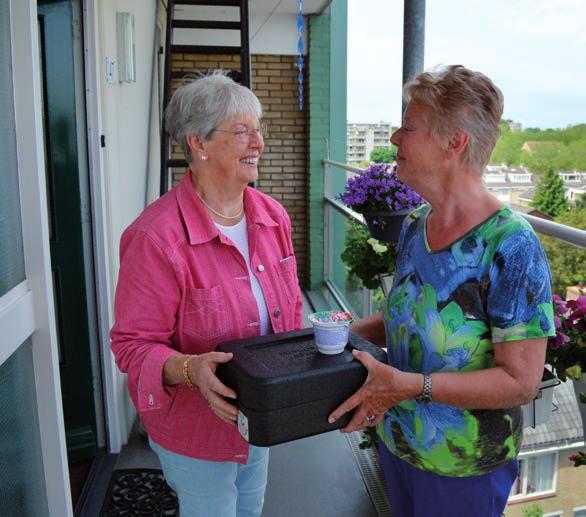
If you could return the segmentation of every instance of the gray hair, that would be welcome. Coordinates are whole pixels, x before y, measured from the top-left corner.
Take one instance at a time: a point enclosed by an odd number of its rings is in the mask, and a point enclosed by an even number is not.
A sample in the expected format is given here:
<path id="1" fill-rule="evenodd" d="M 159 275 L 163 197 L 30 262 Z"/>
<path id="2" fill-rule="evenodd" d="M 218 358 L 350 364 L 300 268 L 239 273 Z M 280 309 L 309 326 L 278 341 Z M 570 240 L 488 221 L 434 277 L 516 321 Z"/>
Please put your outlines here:
<path id="1" fill-rule="evenodd" d="M 413 80 L 405 84 L 403 92 L 405 101 L 426 106 L 430 110 L 427 121 L 432 135 L 446 137 L 459 129 L 469 134 L 469 143 L 464 153 L 465 164 L 482 172 L 489 161 L 493 149 L 500 134 L 500 121 L 503 111 L 504 102 L 501 90 L 487 77 L 479 72 L 472 71 L 460 65 L 452 65 L 435 71 L 421 73 Z"/>
<path id="2" fill-rule="evenodd" d="M 170 135 L 181 147 L 188 162 L 192 159 L 191 152 L 187 142 L 187 135 L 191 134 L 207 140 L 211 137 L 213 130 L 226 120 L 241 115 L 254 115 L 260 118 L 262 114 L 261 103 L 252 91 L 230 79 L 224 71 L 217 70 L 210 74 L 197 77 L 191 82 L 180 87 L 176 90 L 165 110 L 165 128 Z"/>

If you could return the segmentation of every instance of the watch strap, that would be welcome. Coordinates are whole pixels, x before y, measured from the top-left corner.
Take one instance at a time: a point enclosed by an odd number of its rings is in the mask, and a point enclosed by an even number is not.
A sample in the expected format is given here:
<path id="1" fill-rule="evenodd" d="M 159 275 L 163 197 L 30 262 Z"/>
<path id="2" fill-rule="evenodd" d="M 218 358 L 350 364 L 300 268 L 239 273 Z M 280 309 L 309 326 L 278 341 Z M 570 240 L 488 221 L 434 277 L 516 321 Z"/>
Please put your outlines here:
<path id="1" fill-rule="evenodd" d="M 429 403 L 432 399 L 432 386 L 431 375 L 423 374 L 423 388 L 421 394 L 414 399 L 419 403 Z"/>

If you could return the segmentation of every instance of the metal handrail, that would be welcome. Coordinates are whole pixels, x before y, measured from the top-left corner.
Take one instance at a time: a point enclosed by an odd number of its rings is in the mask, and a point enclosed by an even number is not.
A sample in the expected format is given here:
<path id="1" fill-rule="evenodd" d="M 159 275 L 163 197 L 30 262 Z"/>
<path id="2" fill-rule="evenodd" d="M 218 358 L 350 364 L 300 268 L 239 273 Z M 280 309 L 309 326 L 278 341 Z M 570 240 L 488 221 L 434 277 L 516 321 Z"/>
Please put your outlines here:
<path id="1" fill-rule="evenodd" d="M 518 212 L 529 222 L 536 232 L 546 235 L 581 248 L 586 248 L 586 230 L 582 230 L 527 214 Z M 325 201 L 348 217 L 351 217 L 360 223 L 364 224 L 363 220 L 358 219 L 359 214 L 343 206 L 331 197 L 325 196 Z M 358 173 L 362 172 L 362 169 L 343 163 L 327 159 L 323 159 L 323 164 L 333 166 L 351 172 Z"/>
<path id="2" fill-rule="evenodd" d="M 586 230 L 581 230 L 576 228 L 540 218 L 529 214 L 520 214 L 529 222 L 536 232 L 552 237 L 564 242 L 569 243 L 582 248 L 586 248 Z"/>
<path id="3" fill-rule="evenodd" d="M 334 208 L 344 216 L 354 220 L 358 223 L 362 225 L 366 225 L 364 217 L 360 214 L 347 207 L 333 198 L 324 195 L 324 201 L 330 205 Z"/>
<path id="4" fill-rule="evenodd" d="M 361 173 L 363 169 L 361 169 L 357 167 L 351 166 L 347 164 L 327 159 L 323 159 L 325 160 L 322 160 L 323 164 L 331 165 L 348 171 L 357 173 Z"/>

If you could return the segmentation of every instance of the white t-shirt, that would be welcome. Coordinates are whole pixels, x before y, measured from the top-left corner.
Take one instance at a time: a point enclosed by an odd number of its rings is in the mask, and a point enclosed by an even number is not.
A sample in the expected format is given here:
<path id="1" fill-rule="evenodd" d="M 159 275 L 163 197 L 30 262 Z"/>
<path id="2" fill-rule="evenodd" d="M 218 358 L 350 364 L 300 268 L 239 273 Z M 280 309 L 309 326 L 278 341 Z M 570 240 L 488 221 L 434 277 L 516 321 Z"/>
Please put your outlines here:
<path id="1" fill-rule="evenodd" d="M 260 336 L 268 335 L 270 331 L 270 322 L 268 310 L 264 296 L 257 278 L 251 268 L 250 262 L 248 238 L 246 220 L 245 215 L 240 222 L 232 226 L 225 226 L 215 223 L 219 230 L 232 241 L 243 257 L 246 263 L 248 271 L 253 295 L 254 295 L 258 308 L 260 320 Z"/>

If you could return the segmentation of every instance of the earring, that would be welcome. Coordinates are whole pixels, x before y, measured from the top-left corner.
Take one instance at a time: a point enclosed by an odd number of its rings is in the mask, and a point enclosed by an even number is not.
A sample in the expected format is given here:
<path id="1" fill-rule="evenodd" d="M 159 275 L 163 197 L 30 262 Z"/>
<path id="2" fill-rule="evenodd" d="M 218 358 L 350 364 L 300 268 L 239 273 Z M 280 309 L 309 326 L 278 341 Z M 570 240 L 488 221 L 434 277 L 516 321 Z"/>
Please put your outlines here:
<path id="1" fill-rule="evenodd" d="M 206 161 L 208 158 L 207 154 L 206 153 L 202 153 L 201 155 L 201 159 L 202 161 Z"/>

